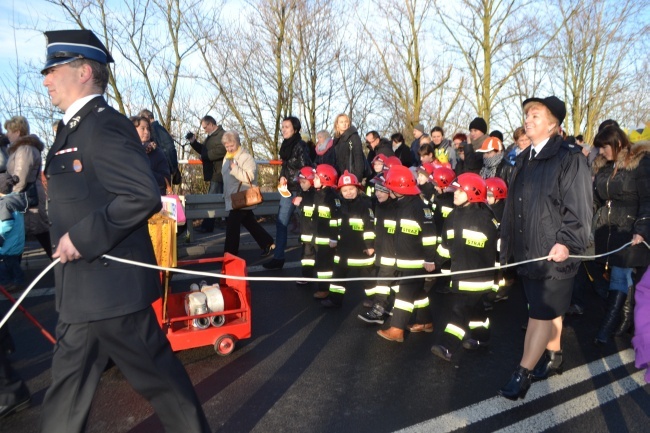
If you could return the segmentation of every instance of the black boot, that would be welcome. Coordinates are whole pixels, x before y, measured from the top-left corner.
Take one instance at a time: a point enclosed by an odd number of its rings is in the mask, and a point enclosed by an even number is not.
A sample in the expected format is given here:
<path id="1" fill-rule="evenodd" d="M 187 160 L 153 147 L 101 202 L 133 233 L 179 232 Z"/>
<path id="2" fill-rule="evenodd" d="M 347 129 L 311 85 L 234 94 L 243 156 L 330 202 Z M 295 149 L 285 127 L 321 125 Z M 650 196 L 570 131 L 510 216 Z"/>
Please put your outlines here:
<path id="1" fill-rule="evenodd" d="M 634 323 L 634 311 L 635 303 L 634 299 L 635 293 L 635 287 L 633 284 L 628 290 L 628 294 L 622 309 L 622 317 L 621 322 L 619 326 L 615 332 L 615 336 L 620 336 L 626 334 L 632 327 Z"/>
<path id="2" fill-rule="evenodd" d="M 513 401 L 519 398 L 524 398 L 531 384 L 530 371 L 522 366 L 519 366 L 512 375 L 509 382 L 502 388 L 498 392 L 498 394 Z"/>
<path id="3" fill-rule="evenodd" d="M 531 380 L 536 381 L 545 379 L 555 374 L 562 374 L 563 370 L 562 363 L 563 365 L 563 356 L 561 350 L 557 351 L 546 350 L 531 373 Z"/>
<path id="4" fill-rule="evenodd" d="M 610 290 L 606 301 L 607 309 L 599 330 L 594 340 L 594 344 L 601 345 L 608 343 L 610 337 L 613 333 L 618 323 L 621 310 L 627 297 L 627 294 L 616 290 Z"/>
<path id="5" fill-rule="evenodd" d="M 271 260 L 267 262 L 262 265 L 265 269 L 272 270 L 281 270 L 283 267 L 284 263 L 284 259 L 280 259 L 272 258 Z"/>

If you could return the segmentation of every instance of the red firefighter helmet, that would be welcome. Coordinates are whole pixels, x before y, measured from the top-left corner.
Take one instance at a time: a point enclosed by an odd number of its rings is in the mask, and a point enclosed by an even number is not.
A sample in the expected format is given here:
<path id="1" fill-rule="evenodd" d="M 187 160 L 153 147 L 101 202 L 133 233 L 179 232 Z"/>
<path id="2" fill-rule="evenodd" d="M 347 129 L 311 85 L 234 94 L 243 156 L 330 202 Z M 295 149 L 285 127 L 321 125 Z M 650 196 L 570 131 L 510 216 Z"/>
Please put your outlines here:
<path id="1" fill-rule="evenodd" d="M 441 188 L 445 188 L 452 184 L 456 176 L 455 172 L 451 168 L 442 167 L 435 169 L 433 173 L 432 178 L 436 185 Z"/>
<path id="2" fill-rule="evenodd" d="M 372 163 L 373 165 L 376 161 L 380 161 L 383 164 L 385 165 L 388 158 L 388 157 L 383 154 L 378 154 L 373 158 Z"/>
<path id="3" fill-rule="evenodd" d="M 398 157 L 394 156 L 389 156 L 384 162 L 384 168 L 385 170 L 389 169 L 394 166 L 400 166 L 402 165 L 401 161 Z"/>
<path id="4" fill-rule="evenodd" d="M 422 163 L 420 167 L 418 168 L 417 172 L 420 173 L 424 174 L 425 176 L 430 177 L 433 173 L 435 168 L 433 164 L 431 163 Z"/>
<path id="5" fill-rule="evenodd" d="M 340 189 L 345 186 L 357 186 L 355 187 L 360 188 L 362 187 L 357 178 L 356 175 L 349 173 L 348 170 L 344 170 L 346 171 L 339 177 L 338 182 L 338 189 Z"/>
<path id="6" fill-rule="evenodd" d="M 319 164 L 316 168 L 315 173 L 319 178 L 323 186 L 336 187 L 337 181 L 338 176 L 335 168 L 328 164 Z"/>
<path id="7" fill-rule="evenodd" d="M 456 178 L 452 185 L 461 189 L 467 194 L 468 202 L 475 203 L 485 203 L 487 199 L 487 187 L 484 179 L 479 175 L 475 173 L 463 173 Z"/>
<path id="8" fill-rule="evenodd" d="M 507 185 L 503 179 L 496 177 L 492 177 L 485 180 L 486 186 L 487 186 L 487 190 L 493 194 L 494 198 L 498 200 L 502 199 L 506 199 L 507 195 L 508 189 Z"/>
<path id="9" fill-rule="evenodd" d="M 313 168 L 309 166 L 306 166 L 301 169 L 296 177 L 296 180 L 305 179 L 309 181 L 312 186 L 313 186 L 314 182 L 313 182 L 316 174 L 314 168 Z"/>
<path id="10" fill-rule="evenodd" d="M 438 159 L 434 159 L 431 164 L 433 165 L 434 169 L 440 168 L 444 166 L 443 165 Z"/>
<path id="11" fill-rule="evenodd" d="M 415 195 L 421 192 L 417 185 L 415 177 L 409 168 L 401 165 L 398 165 L 390 168 L 386 176 L 385 185 L 388 189 L 396 193 L 404 195 Z"/>

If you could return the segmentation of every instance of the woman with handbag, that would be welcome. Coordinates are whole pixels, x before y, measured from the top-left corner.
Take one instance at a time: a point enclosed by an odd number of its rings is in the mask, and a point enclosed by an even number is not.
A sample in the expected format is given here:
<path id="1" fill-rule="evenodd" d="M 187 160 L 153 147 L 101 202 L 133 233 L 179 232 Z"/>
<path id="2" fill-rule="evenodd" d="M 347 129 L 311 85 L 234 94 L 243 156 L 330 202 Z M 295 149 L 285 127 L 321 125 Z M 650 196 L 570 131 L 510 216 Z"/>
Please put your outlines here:
<path id="1" fill-rule="evenodd" d="M 256 185 L 257 177 L 257 166 L 252 156 L 241 147 L 239 134 L 235 131 L 228 131 L 223 135 L 222 142 L 227 152 L 223 162 L 222 171 L 224 183 L 224 190 L 225 208 L 229 213 L 226 226 L 226 236 L 224 246 L 224 253 L 239 254 L 240 230 L 242 224 L 247 229 L 262 250 L 262 256 L 268 256 L 275 247 L 272 236 L 258 223 L 253 212 L 256 204 L 261 203 L 262 199 L 259 189 Z"/>
<path id="2" fill-rule="evenodd" d="M 9 174 L 17 176 L 19 180 L 13 187 L 12 193 L 18 193 L 23 195 L 25 202 L 25 232 L 27 236 L 33 235 L 51 260 L 52 250 L 49 233 L 49 221 L 46 208 L 46 195 L 41 178 L 42 161 L 41 154 L 44 148 L 42 141 L 34 135 L 30 135 L 29 123 L 24 116 L 14 116 L 4 123 L 10 143 L 8 151 L 9 156 L 6 167 Z"/>

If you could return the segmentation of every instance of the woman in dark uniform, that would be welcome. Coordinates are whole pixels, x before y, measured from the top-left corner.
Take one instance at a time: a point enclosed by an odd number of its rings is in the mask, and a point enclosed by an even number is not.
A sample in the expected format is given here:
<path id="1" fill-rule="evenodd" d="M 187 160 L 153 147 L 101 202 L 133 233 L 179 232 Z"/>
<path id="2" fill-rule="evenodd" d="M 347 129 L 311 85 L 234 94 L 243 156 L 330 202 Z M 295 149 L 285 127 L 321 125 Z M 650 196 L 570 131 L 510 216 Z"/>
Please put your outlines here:
<path id="1" fill-rule="evenodd" d="M 570 304 L 573 280 L 580 263 L 579 259 L 570 259 L 568 254 L 581 254 L 587 246 L 592 216 L 592 201 L 591 178 L 587 163 L 579 146 L 564 143 L 560 134 L 560 126 L 566 114 L 565 103 L 554 96 L 546 98 L 531 98 L 523 102 L 526 133 L 533 143 L 517 157 L 501 225 L 502 235 L 501 264 L 512 260 L 516 262 L 543 257 L 548 259 L 522 265 L 517 268 L 529 306 L 529 317 L 522 358 L 510 381 L 498 391 L 501 396 L 514 400 L 524 398 L 532 380 L 545 378 L 556 372 L 561 372 L 562 356 L 560 342 L 563 316 Z"/>

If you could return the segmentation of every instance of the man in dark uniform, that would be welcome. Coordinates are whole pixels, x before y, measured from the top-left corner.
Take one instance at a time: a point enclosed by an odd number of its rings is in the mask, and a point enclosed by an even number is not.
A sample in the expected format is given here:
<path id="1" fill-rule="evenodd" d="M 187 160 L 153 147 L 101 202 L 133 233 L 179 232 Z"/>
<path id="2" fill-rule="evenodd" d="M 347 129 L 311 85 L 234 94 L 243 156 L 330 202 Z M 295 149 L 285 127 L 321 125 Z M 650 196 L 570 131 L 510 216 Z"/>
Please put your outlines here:
<path id="1" fill-rule="evenodd" d="M 185 369 L 174 355 L 168 342 L 157 323 L 151 303 L 160 296 L 160 284 L 156 271 L 112 261 L 102 257 L 106 254 L 154 265 L 155 259 L 147 227 L 147 219 L 161 208 L 159 193 L 146 156 L 135 129 L 129 120 L 109 106 L 102 96 L 108 81 L 107 63 L 113 60 L 104 45 L 89 30 L 48 31 L 47 62 L 42 72 L 52 103 L 65 113 L 55 140 L 46 158 L 45 170 L 49 189 L 49 212 L 54 256 L 62 261 L 55 269 L 56 298 L 55 305 L 59 315 L 56 331 L 57 337 L 52 366 L 52 383 L 44 398 L 41 431 L 69 433 L 84 430 L 94 392 L 108 360 L 112 359 L 133 387 L 151 403 L 167 431 L 206 432 L 209 426 Z"/>

